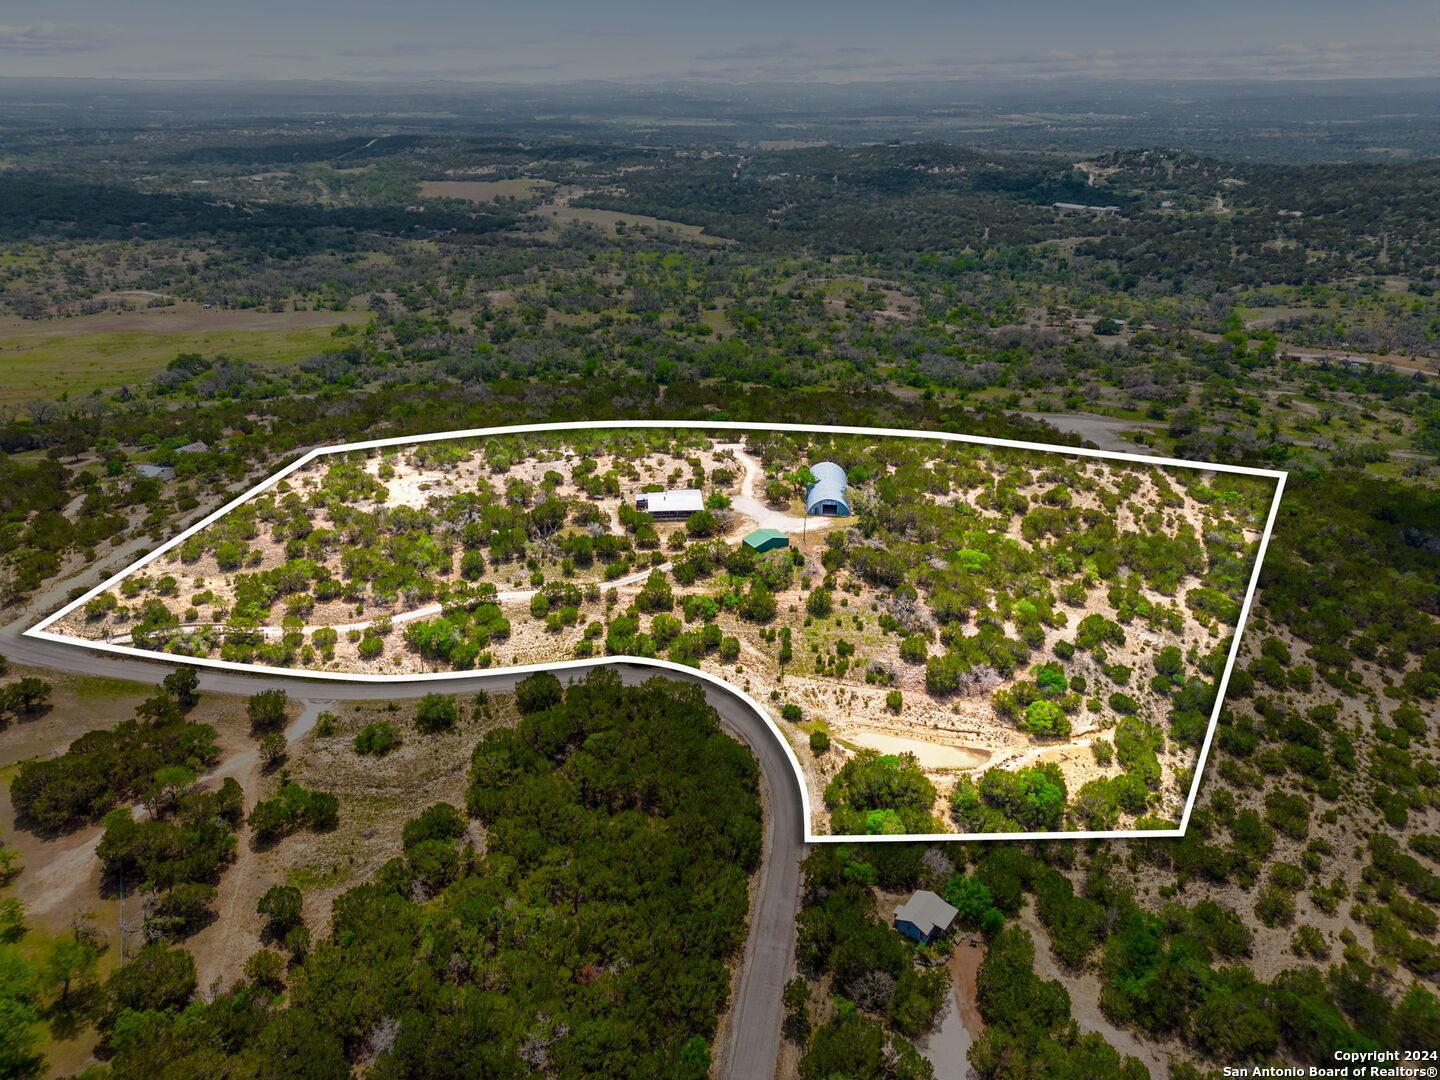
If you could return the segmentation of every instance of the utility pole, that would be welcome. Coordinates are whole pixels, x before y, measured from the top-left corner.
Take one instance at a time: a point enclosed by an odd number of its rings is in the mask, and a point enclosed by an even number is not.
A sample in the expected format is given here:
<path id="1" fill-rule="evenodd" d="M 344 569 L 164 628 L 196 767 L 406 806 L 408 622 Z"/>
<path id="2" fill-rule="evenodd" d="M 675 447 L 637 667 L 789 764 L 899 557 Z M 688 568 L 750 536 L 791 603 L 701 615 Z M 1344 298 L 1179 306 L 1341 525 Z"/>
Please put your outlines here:
<path id="1" fill-rule="evenodd" d="M 117 922 L 117 933 L 119 940 L 119 966 L 123 968 L 125 960 L 125 942 L 124 907 L 124 878 L 123 855 L 119 863 L 119 914 Z"/>

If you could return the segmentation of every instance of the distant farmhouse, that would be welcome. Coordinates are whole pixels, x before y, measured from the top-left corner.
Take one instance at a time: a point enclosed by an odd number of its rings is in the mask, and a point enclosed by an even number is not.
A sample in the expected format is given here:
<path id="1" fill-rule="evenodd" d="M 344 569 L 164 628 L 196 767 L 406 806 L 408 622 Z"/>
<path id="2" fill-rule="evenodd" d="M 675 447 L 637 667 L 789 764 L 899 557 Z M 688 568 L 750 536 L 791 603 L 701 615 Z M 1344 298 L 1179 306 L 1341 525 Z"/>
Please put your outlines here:
<path id="1" fill-rule="evenodd" d="M 656 520 L 682 520 L 704 508 L 703 493 L 698 489 L 679 489 L 671 491 L 643 493 L 636 497 L 635 506 L 637 510 L 647 512 Z"/>
<path id="2" fill-rule="evenodd" d="M 816 481 L 807 488 L 806 503 L 806 514 L 838 517 L 851 515 L 847 477 L 844 469 L 834 462 L 822 461 L 809 468 Z"/>
<path id="3" fill-rule="evenodd" d="M 894 925 L 901 933 L 915 941 L 927 944 L 948 932 L 959 911 L 931 890 L 918 890 L 905 903 L 896 908 L 894 915 Z"/>
<path id="4" fill-rule="evenodd" d="M 1099 216 L 1116 216 L 1121 208 L 1117 205 L 1106 205 L 1102 206 L 1081 204 L 1065 202 L 1056 202 L 1051 205 L 1053 209 L 1065 214 L 1089 214 Z"/>
<path id="5" fill-rule="evenodd" d="M 203 453 L 208 453 L 210 449 L 207 443 L 203 441 L 196 441 L 176 448 L 175 453 L 180 454 Z"/>
<path id="6" fill-rule="evenodd" d="M 136 467 L 135 471 L 140 478 L 161 480 L 163 483 L 172 481 L 177 477 L 174 467 L 151 464 L 141 464 Z"/>
<path id="7" fill-rule="evenodd" d="M 744 538 L 743 545 L 759 553 L 763 553 L 773 550 L 787 548 L 790 540 L 782 533 L 773 529 L 757 529 Z"/>

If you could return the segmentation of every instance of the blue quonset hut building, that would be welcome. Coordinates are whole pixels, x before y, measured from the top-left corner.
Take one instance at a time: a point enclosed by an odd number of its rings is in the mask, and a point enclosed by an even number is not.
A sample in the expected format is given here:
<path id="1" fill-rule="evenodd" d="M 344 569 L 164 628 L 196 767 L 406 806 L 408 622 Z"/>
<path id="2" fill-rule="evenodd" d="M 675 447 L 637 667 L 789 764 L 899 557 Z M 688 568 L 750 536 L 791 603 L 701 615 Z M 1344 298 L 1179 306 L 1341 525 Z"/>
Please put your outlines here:
<path id="1" fill-rule="evenodd" d="M 816 481 L 807 489 L 806 502 L 806 514 L 829 516 L 850 516 L 852 512 L 848 496 L 848 485 L 845 470 L 834 462 L 824 461 L 811 466 L 810 470 Z"/>

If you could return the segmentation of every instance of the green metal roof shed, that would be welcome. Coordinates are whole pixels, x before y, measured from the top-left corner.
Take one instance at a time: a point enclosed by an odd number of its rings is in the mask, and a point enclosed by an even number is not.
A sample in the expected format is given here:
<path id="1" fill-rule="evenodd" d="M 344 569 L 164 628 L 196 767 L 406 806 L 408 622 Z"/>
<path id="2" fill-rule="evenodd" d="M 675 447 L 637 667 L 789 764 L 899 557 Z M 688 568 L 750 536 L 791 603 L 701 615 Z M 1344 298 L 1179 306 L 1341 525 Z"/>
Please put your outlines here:
<path id="1" fill-rule="evenodd" d="M 786 535 L 774 529 L 758 529 L 744 538 L 743 543 L 757 552 L 762 553 L 788 547 L 789 541 Z"/>

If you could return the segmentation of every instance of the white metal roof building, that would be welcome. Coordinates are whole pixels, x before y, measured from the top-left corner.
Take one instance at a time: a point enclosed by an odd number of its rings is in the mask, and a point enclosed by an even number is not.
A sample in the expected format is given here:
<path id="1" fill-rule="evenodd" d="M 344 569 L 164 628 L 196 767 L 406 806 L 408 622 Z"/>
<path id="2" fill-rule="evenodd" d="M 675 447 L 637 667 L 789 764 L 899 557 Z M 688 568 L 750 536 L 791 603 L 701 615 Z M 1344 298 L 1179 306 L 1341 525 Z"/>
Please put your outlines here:
<path id="1" fill-rule="evenodd" d="M 700 489 L 678 489 L 670 491 L 643 493 L 637 496 L 635 503 L 636 509 L 647 512 L 657 519 L 670 519 L 687 517 L 691 514 L 704 509 L 704 498 Z"/>
<path id="2" fill-rule="evenodd" d="M 1063 213 L 1086 213 L 1104 216 L 1116 216 L 1121 208 L 1117 205 L 1092 205 L 1064 202 L 1056 202 L 1052 204 L 1052 208 Z"/>
<path id="3" fill-rule="evenodd" d="M 848 483 L 845 470 L 834 462 L 822 461 L 809 468 L 816 481 L 808 487 L 806 498 L 806 513 L 811 514 L 833 516 L 849 516 L 851 511 L 848 495 Z"/>

